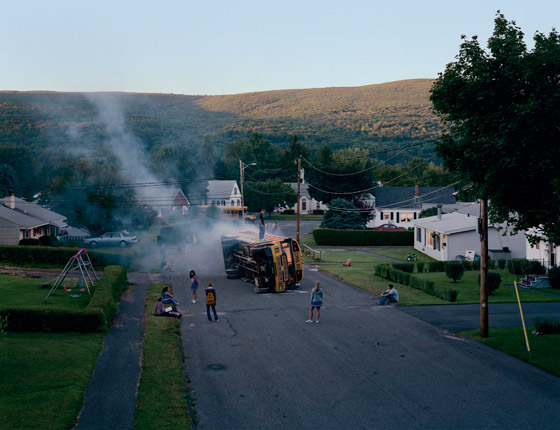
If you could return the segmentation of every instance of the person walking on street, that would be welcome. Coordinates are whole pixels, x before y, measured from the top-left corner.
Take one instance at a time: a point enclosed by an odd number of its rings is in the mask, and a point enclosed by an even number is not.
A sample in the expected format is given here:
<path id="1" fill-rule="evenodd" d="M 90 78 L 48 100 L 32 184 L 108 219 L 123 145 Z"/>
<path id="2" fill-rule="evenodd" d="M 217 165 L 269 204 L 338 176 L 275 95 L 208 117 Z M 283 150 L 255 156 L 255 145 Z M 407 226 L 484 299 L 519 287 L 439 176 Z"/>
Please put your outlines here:
<path id="1" fill-rule="evenodd" d="M 189 275 L 191 280 L 191 289 L 193 296 L 192 304 L 193 302 L 193 304 L 197 302 L 197 292 L 199 284 L 198 281 L 196 274 L 194 270 L 191 270 Z"/>
<path id="2" fill-rule="evenodd" d="M 320 315 L 320 309 L 322 305 L 323 301 L 323 291 L 320 287 L 319 281 L 315 281 L 315 285 L 311 292 L 311 301 L 309 319 L 305 322 L 309 323 L 313 323 L 313 309 L 316 309 L 316 323 L 319 323 Z"/>
<path id="3" fill-rule="evenodd" d="M 388 300 L 392 303 L 397 303 L 399 300 L 399 296 L 397 291 L 393 286 L 392 284 L 388 284 L 388 289 L 384 292 L 380 298 L 378 303 L 383 306 Z"/>
<path id="4" fill-rule="evenodd" d="M 265 218 L 264 220 L 265 209 L 261 209 L 261 211 L 259 215 L 259 240 L 263 239 L 264 238 L 265 230 Z"/>
<path id="5" fill-rule="evenodd" d="M 213 308 L 212 309 L 214 316 L 215 321 L 219 321 L 219 319 L 217 315 L 215 307 L 216 303 L 216 292 L 213 286 L 212 282 L 208 282 L 208 286 L 206 290 L 205 289 L 206 300 L 206 304 L 207 316 L 209 321 L 212 321 L 210 312 L 210 308 Z"/>

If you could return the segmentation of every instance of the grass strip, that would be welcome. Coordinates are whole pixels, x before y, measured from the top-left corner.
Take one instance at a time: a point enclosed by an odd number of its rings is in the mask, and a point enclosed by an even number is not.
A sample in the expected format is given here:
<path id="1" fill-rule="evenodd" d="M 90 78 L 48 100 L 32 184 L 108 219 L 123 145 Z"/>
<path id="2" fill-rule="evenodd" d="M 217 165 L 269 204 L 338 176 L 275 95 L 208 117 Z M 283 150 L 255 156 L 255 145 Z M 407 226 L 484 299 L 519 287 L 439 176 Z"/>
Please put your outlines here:
<path id="1" fill-rule="evenodd" d="M 183 382 L 183 377 L 181 361 L 181 354 L 179 350 L 177 336 L 180 332 L 180 326 L 177 318 L 165 317 L 155 317 L 153 314 L 157 299 L 160 294 L 164 284 L 152 284 L 149 290 L 145 307 L 144 322 L 145 331 L 143 345 L 141 378 L 138 390 L 136 415 L 134 425 L 136 430 L 153 429 L 191 429 L 191 422 L 186 388 Z"/>
<path id="2" fill-rule="evenodd" d="M 511 328 L 495 328 L 491 329 L 488 338 L 481 338 L 479 329 L 462 333 L 484 344 L 518 358 L 543 369 L 560 377 L 560 361 L 558 358 L 560 355 L 560 334 L 538 335 L 531 334 L 535 327 L 528 327 L 531 352 L 531 358 L 529 358 L 525 343 L 523 331 L 521 327 L 515 327 Z"/>
<path id="3" fill-rule="evenodd" d="M 74 427 L 83 404 L 85 390 L 93 372 L 97 358 L 101 350 L 104 333 L 15 333 L 9 332 L 0 336 L 0 406 L 1 428 L 12 429 L 68 429 Z"/>

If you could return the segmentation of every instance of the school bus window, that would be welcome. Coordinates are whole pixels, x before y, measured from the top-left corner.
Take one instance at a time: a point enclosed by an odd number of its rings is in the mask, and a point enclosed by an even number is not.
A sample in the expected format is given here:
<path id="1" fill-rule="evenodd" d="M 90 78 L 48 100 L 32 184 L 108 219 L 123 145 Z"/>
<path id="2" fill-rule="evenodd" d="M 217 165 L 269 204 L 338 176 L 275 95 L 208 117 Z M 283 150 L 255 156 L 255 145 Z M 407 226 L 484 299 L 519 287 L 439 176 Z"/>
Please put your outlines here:
<path id="1" fill-rule="evenodd" d="M 286 254 L 288 259 L 288 264 L 291 264 L 292 262 L 292 254 L 291 250 L 290 245 L 289 243 L 282 243 L 282 247 Z"/>

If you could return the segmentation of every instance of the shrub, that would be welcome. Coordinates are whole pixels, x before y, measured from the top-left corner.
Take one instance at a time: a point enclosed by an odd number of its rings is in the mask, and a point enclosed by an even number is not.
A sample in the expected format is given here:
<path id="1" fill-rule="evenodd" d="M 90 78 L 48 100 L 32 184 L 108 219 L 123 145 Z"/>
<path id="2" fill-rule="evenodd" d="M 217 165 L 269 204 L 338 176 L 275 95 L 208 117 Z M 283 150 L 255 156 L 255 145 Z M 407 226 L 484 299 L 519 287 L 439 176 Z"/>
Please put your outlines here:
<path id="1" fill-rule="evenodd" d="M 27 238 L 26 239 L 22 239 L 19 241 L 19 245 L 22 246 L 41 246 L 41 242 L 37 239 Z"/>
<path id="2" fill-rule="evenodd" d="M 445 272 L 447 277 L 452 279 L 456 283 L 457 281 L 461 279 L 465 271 L 465 269 L 461 262 L 453 261 L 451 261 L 446 264 L 445 265 Z"/>
<path id="3" fill-rule="evenodd" d="M 472 262 L 467 260 L 462 260 L 461 263 L 465 271 L 469 270 L 473 270 L 473 266 Z"/>
<path id="4" fill-rule="evenodd" d="M 283 211 L 282 214 L 289 215 L 295 215 L 295 211 L 292 209 L 287 209 Z"/>
<path id="5" fill-rule="evenodd" d="M 421 262 L 417 262 L 416 264 L 417 272 L 419 273 L 423 273 L 424 271 L 424 269 L 425 263 Z"/>
<path id="6" fill-rule="evenodd" d="M 458 290 L 452 289 L 447 289 L 445 293 L 445 299 L 450 302 L 455 302 L 458 296 Z"/>
<path id="7" fill-rule="evenodd" d="M 314 209 L 312 212 L 313 215 L 324 215 L 325 211 L 322 209 Z"/>
<path id="8" fill-rule="evenodd" d="M 528 275 L 535 274 L 533 275 L 545 274 L 546 270 L 544 266 L 538 261 L 531 260 L 527 262 L 526 272 L 524 272 Z"/>
<path id="9" fill-rule="evenodd" d="M 560 267 L 556 266 L 549 268 L 548 275 L 548 279 L 551 286 L 551 287 L 556 289 L 560 289 Z"/>
<path id="10" fill-rule="evenodd" d="M 499 269 L 504 269 L 506 264 L 506 260 L 504 259 L 499 259 L 497 260 L 498 266 Z"/>
<path id="11" fill-rule="evenodd" d="M 39 331 L 43 332 L 85 332 L 104 331 L 108 329 L 114 313 L 117 309 L 118 300 L 121 294 L 126 288 L 126 272 L 122 267 L 111 266 L 106 268 L 104 275 L 100 280 L 96 282 L 93 291 L 93 296 L 86 308 L 79 310 L 64 310 L 48 307 L 43 305 L 27 306 L 27 305 L 9 308 L 0 307 L 0 317 L 7 317 L 7 330 L 17 332 Z"/>
<path id="12" fill-rule="evenodd" d="M 404 271 L 404 272 L 413 273 L 415 265 L 414 263 L 393 263 L 392 266 L 393 268 Z"/>
<path id="13" fill-rule="evenodd" d="M 545 334 L 560 334 L 560 319 L 556 319 L 544 317 L 536 317 L 533 319 L 536 331 Z"/>
<path id="14" fill-rule="evenodd" d="M 44 246 L 56 247 L 60 246 L 60 242 L 57 237 L 53 236 L 42 236 L 39 238 L 39 242 Z"/>
<path id="15" fill-rule="evenodd" d="M 492 295 L 500 286 L 501 282 L 501 276 L 499 273 L 493 272 L 488 272 L 487 274 L 487 278 L 486 287 L 488 295 Z M 478 278 L 478 284 L 480 287 L 481 281 L 481 277 L 479 273 Z"/>
<path id="16" fill-rule="evenodd" d="M 321 228 L 313 230 L 313 237 L 316 243 L 321 246 L 333 246 L 337 245 L 346 246 L 412 246 L 414 238 L 414 231 L 386 231 L 364 230 L 350 230 L 328 229 Z"/>
<path id="17" fill-rule="evenodd" d="M 528 262 L 526 259 L 512 259 L 507 262 L 507 268 L 510 273 L 517 275 L 525 275 Z"/>
<path id="18" fill-rule="evenodd" d="M 472 265 L 473 270 L 480 270 L 480 268 L 481 264 L 480 259 L 475 259 L 477 260 L 473 260 Z"/>
<path id="19" fill-rule="evenodd" d="M 436 261 L 434 262 L 430 262 L 426 263 L 426 271 L 429 272 L 444 272 L 445 270 L 445 263 L 441 261 Z"/>

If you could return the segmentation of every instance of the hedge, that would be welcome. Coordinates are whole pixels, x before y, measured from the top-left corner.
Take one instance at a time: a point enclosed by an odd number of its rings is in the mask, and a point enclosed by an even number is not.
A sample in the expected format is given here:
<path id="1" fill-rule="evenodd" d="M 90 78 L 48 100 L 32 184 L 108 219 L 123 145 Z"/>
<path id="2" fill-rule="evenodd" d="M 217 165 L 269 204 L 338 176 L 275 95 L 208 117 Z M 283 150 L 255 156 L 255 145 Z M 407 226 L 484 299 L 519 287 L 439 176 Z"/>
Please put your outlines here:
<path id="1" fill-rule="evenodd" d="M 105 269 L 104 276 L 100 280 L 95 282 L 95 286 L 93 290 L 93 296 L 89 303 L 84 309 L 72 311 L 48 308 L 41 305 L 9 307 L 3 308 L 0 304 L 0 316 L 7 317 L 7 323 L 6 330 L 14 332 L 29 332 L 33 331 L 46 332 L 94 332 L 107 330 L 117 309 L 119 297 L 126 288 L 126 271 L 120 266 L 110 266 Z"/>
<path id="2" fill-rule="evenodd" d="M 414 235 L 414 231 L 386 231 L 364 230 L 352 230 L 324 229 L 320 228 L 313 230 L 313 237 L 316 243 L 320 246 L 413 246 Z"/>
<path id="3" fill-rule="evenodd" d="M 455 302 L 458 296 L 458 291 L 454 289 L 438 288 L 433 281 L 425 279 L 415 276 L 410 273 L 400 270 L 389 265 L 377 265 L 375 271 L 376 275 L 413 288 L 421 290 L 428 294 L 451 302 Z"/>
<path id="4" fill-rule="evenodd" d="M 30 266 L 55 266 L 64 267 L 72 256 L 76 254 L 79 249 L 56 247 L 58 248 L 39 246 L 0 246 L 0 263 L 7 264 Z M 110 253 L 87 251 L 95 270 L 111 265 L 119 265 L 129 269 L 134 257 L 132 255 L 114 254 Z"/>

